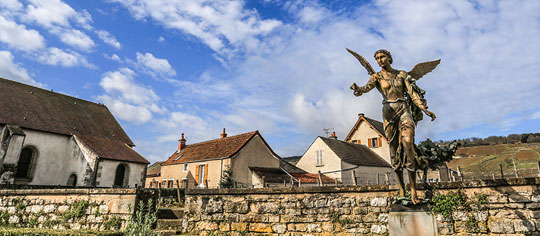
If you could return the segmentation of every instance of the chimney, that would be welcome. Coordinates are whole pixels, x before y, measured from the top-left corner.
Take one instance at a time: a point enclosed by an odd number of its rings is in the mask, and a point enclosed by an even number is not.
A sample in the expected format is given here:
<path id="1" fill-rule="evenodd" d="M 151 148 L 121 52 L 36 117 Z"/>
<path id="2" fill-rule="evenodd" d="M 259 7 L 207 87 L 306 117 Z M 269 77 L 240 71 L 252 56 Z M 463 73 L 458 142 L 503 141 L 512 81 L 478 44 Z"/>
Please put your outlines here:
<path id="1" fill-rule="evenodd" d="M 183 149 L 186 145 L 186 141 L 184 137 L 184 133 L 182 133 L 181 136 L 180 140 L 179 138 L 178 151 L 179 151 Z"/>
<path id="2" fill-rule="evenodd" d="M 329 138 L 337 140 L 337 136 L 336 136 L 335 132 L 332 132 L 330 137 Z"/>
<path id="3" fill-rule="evenodd" d="M 364 117 L 364 113 L 359 113 L 358 115 L 359 119 L 360 117 Z"/>
<path id="4" fill-rule="evenodd" d="M 227 137 L 227 133 L 225 132 L 225 128 L 223 128 L 223 132 L 221 134 L 221 138 L 223 138 Z"/>

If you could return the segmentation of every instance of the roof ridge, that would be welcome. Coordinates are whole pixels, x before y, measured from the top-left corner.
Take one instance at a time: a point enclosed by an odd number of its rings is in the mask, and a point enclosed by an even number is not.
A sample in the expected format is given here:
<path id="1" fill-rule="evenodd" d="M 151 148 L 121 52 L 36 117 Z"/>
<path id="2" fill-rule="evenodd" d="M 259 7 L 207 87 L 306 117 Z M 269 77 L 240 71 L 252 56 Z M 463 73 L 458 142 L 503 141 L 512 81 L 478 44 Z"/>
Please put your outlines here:
<path id="1" fill-rule="evenodd" d="M 253 134 L 258 133 L 258 130 L 254 130 L 256 131 L 252 131 L 235 135 L 226 137 L 224 138 L 218 138 L 210 140 L 200 142 L 186 145 L 186 148 L 192 146 L 190 147 L 197 146 L 210 143 L 219 141 L 233 138 L 237 138 L 237 137 L 242 135 Z"/>
<path id="2" fill-rule="evenodd" d="M 100 103 L 94 102 L 80 98 L 79 98 L 69 95 L 57 92 L 56 92 L 46 89 L 31 85 L 16 81 L 0 77 L 0 81 L 4 80 L 5 81 L 11 83 L 22 85 L 28 87 L 33 88 L 49 93 L 63 96 L 80 101 L 89 103 L 100 106 L 105 106 L 104 104 Z"/>

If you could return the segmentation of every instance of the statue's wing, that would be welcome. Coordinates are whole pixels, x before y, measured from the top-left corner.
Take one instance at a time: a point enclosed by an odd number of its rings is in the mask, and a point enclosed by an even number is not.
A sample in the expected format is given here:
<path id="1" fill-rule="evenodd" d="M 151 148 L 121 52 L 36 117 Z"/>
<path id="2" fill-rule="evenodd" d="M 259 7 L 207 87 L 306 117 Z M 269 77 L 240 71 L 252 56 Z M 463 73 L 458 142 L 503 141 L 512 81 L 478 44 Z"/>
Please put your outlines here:
<path id="1" fill-rule="evenodd" d="M 367 60 L 361 56 L 357 53 L 347 48 L 345 49 L 354 56 L 367 71 L 370 76 L 375 73 L 375 72 Z"/>
<path id="2" fill-rule="evenodd" d="M 421 78 L 428 73 L 434 70 L 440 62 L 441 61 L 439 58 L 438 60 L 430 61 L 417 64 L 412 70 L 408 72 L 408 74 L 417 80 Z"/>

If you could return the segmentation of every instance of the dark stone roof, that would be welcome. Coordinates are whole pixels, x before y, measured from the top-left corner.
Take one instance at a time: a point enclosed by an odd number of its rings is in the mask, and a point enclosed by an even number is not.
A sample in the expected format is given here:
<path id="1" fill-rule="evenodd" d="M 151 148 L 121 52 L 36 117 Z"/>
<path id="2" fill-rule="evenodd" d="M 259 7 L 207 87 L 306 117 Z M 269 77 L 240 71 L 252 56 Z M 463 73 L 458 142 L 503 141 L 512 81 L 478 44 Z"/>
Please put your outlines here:
<path id="1" fill-rule="evenodd" d="M 355 144 L 335 139 L 327 138 L 319 136 L 327 145 L 341 160 L 354 165 L 364 166 L 387 167 L 391 167 L 386 161 L 373 151 L 369 148 L 364 145 L 359 144 Z"/>
<path id="2" fill-rule="evenodd" d="M 161 163 L 164 163 L 162 162 L 155 162 L 154 164 L 150 165 L 147 169 L 147 177 L 155 177 L 160 176 L 161 170 Z"/>
<path id="3" fill-rule="evenodd" d="M 308 173 L 308 172 L 300 168 L 299 168 L 295 165 L 294 165 L 283 159 L 280 162 L 280 167 L 282 168 L 289 173 Z"/>
<path id="4" fill-rule="evenodd" d="M 383 137 L 386 137 L 384 130 L 384 127 L 382 122 L 366 117 L 363 118 L 370 123 L 378 132 L 382 134 Z"/>
<path id="5" fill-rule="evenodd" d="M 187 145 L 179 152 L 173 153 L 163 165 L 184 163 L 201 161 L 205 160 L 221 158 L 228 158 L 233 156 L 239 152 L 251 139 L 257 135 L 260 136 L 262 141 L 268 148 L 272 154 L 279 158 L 262 137 L 258 131 L 250 132 L 228 137 L 216 139 L 198 143 Z"/>
<path id="6" fill-rule="evenodd" d="M 106 106 L 39 88 L 6 79 L 0 78 L 0 124 L 13 125 L 24 128 L 60 134 L 67 135 L 75 135 L 88 145 L 101 157 L 108 159 L 145 163 L 150 163 L 131 148 L 135 146 Z"/>
<path id="7" fill-rule="evenodd" d="M 291 156 L 287 157 L 284 157 L 281 159 L 293 165 L 296 165 L 298 162 L 302 157 L 303 156 Z"/>
<path id="8" fill-rule="evenodd" d="M 361 117 L 360 115 L 357 121 L 347 136 L 344 140 L 346 141 L 350 141 L 350 139 L 355 130 L 357 130 L 362 121 L 365 121 L 370 125 L 385 138 L 386 138 L 386 136 L 384 130 L 384 126 L 382 122 L 366 117 L 362 115 Z"/>

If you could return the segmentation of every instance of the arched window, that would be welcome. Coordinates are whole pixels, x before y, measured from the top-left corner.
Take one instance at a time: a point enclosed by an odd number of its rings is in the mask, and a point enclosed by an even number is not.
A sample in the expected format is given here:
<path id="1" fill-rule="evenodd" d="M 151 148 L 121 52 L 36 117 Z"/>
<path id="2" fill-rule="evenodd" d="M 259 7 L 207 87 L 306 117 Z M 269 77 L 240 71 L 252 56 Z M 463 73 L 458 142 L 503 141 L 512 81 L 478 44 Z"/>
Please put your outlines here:
<path id="1" fill-rule="evenodd" d="M 75 174 L 71 174 L 68 179 L 67 182 L 67 186 L 70 186 L 75 187 L 77 184 L 77 175 Z"/>
<path id="2" fill-rule="evenodd" d="M 125 164 L 122 163 L 117 166 L 115 176 L 113 187 L 128 187 L 129 181 L 129 167 Z"/>
<path id="3" fill-rule="evenodd" d="M 33 170 L 35 169 L 36 159 L 37 157 L 35 149 L 30 147 L 26 147 L 21 150 L 21 151 L 18 162 L 17 163 L 17 167 L 15 175 L 15 178 L 22 179 L 30 180 L 33 174 Z"/>

